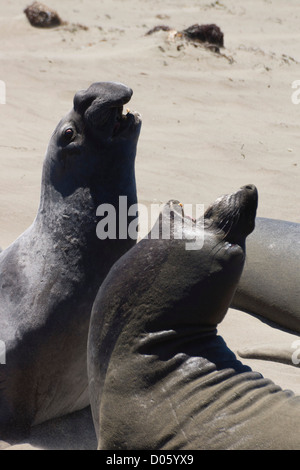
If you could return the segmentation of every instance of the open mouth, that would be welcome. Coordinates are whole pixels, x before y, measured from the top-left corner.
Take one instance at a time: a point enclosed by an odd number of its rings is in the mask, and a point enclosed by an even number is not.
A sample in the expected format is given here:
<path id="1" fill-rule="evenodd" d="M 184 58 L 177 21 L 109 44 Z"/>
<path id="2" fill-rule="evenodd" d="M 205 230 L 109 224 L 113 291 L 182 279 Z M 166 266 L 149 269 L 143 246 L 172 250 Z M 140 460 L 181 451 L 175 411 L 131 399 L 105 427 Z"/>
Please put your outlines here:
<path id="1" fill-rule="evenodd" d="M 115 109 L 115 116 L 112 134 L 113 139 L 114 138 L 120 136 L 132 123 L 135 119 L 134 118 L 134 114 L 130 112 L 130 111 L 127 107 L 126 110 L 126 114 L 124 114 L 123 107 L 124 106 L 120 106 L 116 108 Z"/>
<path id="2" fill-rule="evenodd" d="M 196 224 L 196 219 L 193 217 L 189 215 L 184 212 L 184 205 L 182 203 L 178 203 L 178 204 L 181 208 L 181 214 L 183 219 L 185 219 L 189 220 L 194 224 Z"/>
<path id="3" fill-rule="evenodd" d="M 123 107 L 130 101 L 133 94 L 132 89 L 121 83 L 117 82 L 94 82 L 88 89 L 78 91 L 74 97 L 74 111 L 82 117 L 84 125 L 97 139 L 109 139 L 119 137 L 126 129 L 126 134 L 129 129 L 138 131 L 142 121 L 139 113 L 129 111 L 123 112 Z M 137 136 L 137 131 L 134 135 Z"/>
<path id="4" fill-rule="evenodd" d="M 184 208 L 184 204 L 178 201 L 172 200 L 173 201 L 169 201 L 169 204 L 170 212 L 176 214 L 176 216 L 181 218 L 183 220 L 181 221 L 188 220 L 192 225 L 196 225 L 196 221 L 197 222 L 195 218 L 185 213 Z"/>

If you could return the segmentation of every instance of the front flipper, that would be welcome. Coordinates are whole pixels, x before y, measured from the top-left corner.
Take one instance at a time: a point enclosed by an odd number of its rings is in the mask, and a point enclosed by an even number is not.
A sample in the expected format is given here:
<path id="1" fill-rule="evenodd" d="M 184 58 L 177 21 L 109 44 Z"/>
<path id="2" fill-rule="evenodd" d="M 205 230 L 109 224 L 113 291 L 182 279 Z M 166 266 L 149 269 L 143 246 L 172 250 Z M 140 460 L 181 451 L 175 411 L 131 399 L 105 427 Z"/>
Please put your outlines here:
<path id="1" fill-rule="evenodd" d="M 279 345 L 269 344 L 265 344 L 257 346 L 245 348 L 241 349 L 237 351 L 238 355 L 242 358 L 256 359 L 263 360 L 271 361 L 289 365 L 300 368 L 300 339 L 292 342 L 291 344 L 283 343 Z"/>

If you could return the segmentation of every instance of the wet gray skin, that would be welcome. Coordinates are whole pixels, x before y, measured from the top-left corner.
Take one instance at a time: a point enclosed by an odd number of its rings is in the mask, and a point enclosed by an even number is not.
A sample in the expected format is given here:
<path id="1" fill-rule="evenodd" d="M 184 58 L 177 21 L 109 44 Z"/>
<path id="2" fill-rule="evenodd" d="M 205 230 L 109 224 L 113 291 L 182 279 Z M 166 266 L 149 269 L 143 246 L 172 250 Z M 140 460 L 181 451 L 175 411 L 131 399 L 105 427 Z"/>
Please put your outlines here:
<path id="1" fill-rule="evenodd" d="M 190 239 L 191 232 L 197 235 L 202 223 L 184 219 L 179 204 L 171 201 L 158 222 L 163 233 L 164 224 L 172 224 L 173 239 L 144 239 L 128 252 L 114 265 L 101 287 L 93 306 L 88 343 L 88 373 L 92 412 L 100 449 L 161 449 L 166 450 L 199 449 L 297 449 L 300 445 L 300 399 L 242 364 L 228 347 L 222 337 L 217 335 L 217 325 L 222 321 L 231 302 L 240 278 L 245 260 L 245 240 L 254 228 L 257 200 L 257 192 L 255 186 L 247 185 L 233 194 L 220 198 L 207 210 L 204 220 L 204 244 L 200 250 L 187 250 L 187 240 L 175 238 L 185 221 L 184 234 Z"/>
<path id="2" fill-rule="evenodd" d="M 300 258 L 300 224 L 282 220 L 262 218 L 257 218 L 255 231 L 250 235 L 247 245 L 247 262 L 232 304 L 233 307 L 256 315 L 279 326 L 299 334 L 300 330 L 300 285 L 299 280 Z"/>
<path id="3" fill-rule="evenodd" d="M 183 223 L 180 205 L 172 201 L 165 210 L 166 216 L 160 218 L 161 234 L 164 224 L 172 223 L 173 239 L 144 239 L 121 258 L 110 271 L 98 294 L 93 307 L 88 344 L 88 369 L 91 403 L 99 449 L 161 449 L 165 450 L 198 449 L 297 449 L 300 445 L 300 398 L 274 384 L 238 361 L 223 339 L 217 335 L 217 325 L 222 321 L 231 302 L 240 278 L 245 260 L 245 239 L 254 228 L 257 200 L 257 192 L 255 186 L 247 185 L 235 193 L 218 199 L 207 211 L 204 220 L 204 246 L 198 250 L 186 250 L 186 239 L 175 239 Z M 187 219 L 184 233 L 197 233 L 201 224 Z"/>
<path id="4" fill-rule="evenodd" d="M 124 85 L 110 82 L 98 82 L 74 96 L 74 107 L 59 123 L 50 140 L 43 167 L 40 207 L 33 224 L 9 247 L 0 254 L 0 339 L 6 343 L 6 364 L 0 365 L 0 439 L 13 441 L 27 433 L 32 425 L 82 408 L 89 404 L 86 363 L 86 343 L 92 304 L 100 285 L 113 263 L 136 243 L 136 239 L 99 239 L 95 233 L 99 217 L 95 216 L 98 206 L 105 203 L 114 205 L 118 217 L 119 195 L 127 196 L 129 206 L 137 202 L 134 164 L 141 123 L 139 113 L 122 114 L 123 107 L 131 98 L 132 90 Z"/>

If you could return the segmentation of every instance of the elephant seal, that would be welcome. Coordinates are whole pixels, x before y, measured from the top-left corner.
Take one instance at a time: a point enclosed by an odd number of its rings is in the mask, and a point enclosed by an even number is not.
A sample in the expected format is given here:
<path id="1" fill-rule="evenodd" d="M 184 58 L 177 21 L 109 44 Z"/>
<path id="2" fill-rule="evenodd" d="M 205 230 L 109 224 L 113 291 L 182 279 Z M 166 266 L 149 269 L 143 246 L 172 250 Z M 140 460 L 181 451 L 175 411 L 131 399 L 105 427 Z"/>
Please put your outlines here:
<path id="1" fill-rule="evenodd" d="M 300 290 L 299 277 L 300 255 L 300 224 L 275 219 L 257 218 L 255 231 L 250 235 L 247 244 L 247 259 L 244 270 L 231 306 L 236 308 L 259 316 L 289 330 L 300 333 Z"/>
<path id="2" fill-rule="evenodd" d="M 216 325 L 222 321 L 230 304 L 242 272 L 245 256 L 245 238 L 254 228 L 257 200 L 257 192 L 255 186 L 247 185 L 235 193 L 218 199 L 204 214 L 204 244 L 202 250 L 186 250 L 185 239 L 152 239 L 150 234 L 122 257 L 112 268 L 100 289 L 93 306 L 88 341 L 88 370 L 90 395 L 93 418 L 98 440 L 98 449 L 110 450 L 123 449 L 167 450 L 200 449 L 239 449 L 300 448 L 300 398 L 276 385 L 240 362 L 217 333 Z M 174 235 L 181 228 L 183 218 L 173 202 L 170 218 Z M 185 221 L 186 225 L 183 235 L 198 231 L 199 223 Z M 168 216 L 160 218 L 161 227 L 168 222 Z"/>
<path id="3" fill-rule="evenodd" d="M 247 185 L 235 193 L 218 199 L 206 212 L 204 218 L 204 247 L 196 251 L 186 250 L 185 239 L 152 239 L 150 234 L 127 253 L 113 266 L 99 291 L 93 307 L 88 340 L 88 366 L 89 386 L 93 418 L 98 439 L 98 449 L 144 449 L 151 450 L 300 448 L 300 400 L 291 392 L 285 391 L 238 361 L 221 337 L 217 335 L 217 324 L 222 321 L 230 304 L 242 272 L 245 256 L 245 240 L 254 227 L 257 202 L 257 190 L 251 185 Z M 173 234 L 177 233 L 183 222 L 179 207 L 172 201 L 171 221 Z M 185 221 L 184 236 L 199 230 L 199 222 Z M 162 215 L 159 222 L 162 226 L 170 220 Z"/>
<path id="4" fill-rule="evenodd" d="M 123 105 L 131 100 L 132 90 L 123 84 L 110 82 L 99 82 L 75 94 L 73 109 L 60 121 L 51 138 L 43 165 L 40 206 L 34 222 L 14 243 L 0 254 L 0 339 L 6 346 L 6 363 L 0 365 L 0 439 L 12 441 L 27 433 L 31 426 L 85 407 L 89 404 L 86 359 L 86 346 L 91 308 L 101 283 L 115 261 L 135 244 L 136 240 L 130 238 L 100 239 L 96 234 L 96 227 L 99 222 L 96 211 L 101 204 L 112 204 L 119 213 L 118 203 L 120 194 L 126 196 L 129 206 L 137 202 L 134 166 L 137 143 L 141 125 L 141 119 L 139 113 L 122 114 Z"/>

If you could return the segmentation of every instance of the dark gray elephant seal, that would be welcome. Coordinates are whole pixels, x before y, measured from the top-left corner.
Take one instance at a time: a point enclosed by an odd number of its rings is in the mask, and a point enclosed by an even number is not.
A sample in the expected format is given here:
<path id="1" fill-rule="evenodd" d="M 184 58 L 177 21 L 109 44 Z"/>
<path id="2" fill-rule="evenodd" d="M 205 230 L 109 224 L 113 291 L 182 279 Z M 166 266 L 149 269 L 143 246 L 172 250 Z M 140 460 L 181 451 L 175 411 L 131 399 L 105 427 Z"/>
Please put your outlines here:
<path id="1" fill-rule="evenodd" d="M 250 235 L 247 244 L 247 259 L 241 279 L 232 303 L 232 307 L 260 316 L 290 330 L 300 333 L 300 285 L 299 280 L 300 258 L 300 224 L 279 220 L 263 218 L 257 218 L 255 231 Z"/>
<path id="2" fill-rule="evenodd" d="M 164 449 L 239 449 L 300 448 L 300 398 L 295 397 L 292 392 L 285 391 L 238 361 L 217 333 L 216 326 L 222 321 L 230 304 L 243 269 L 245 254 L 245 238 L 253 230 L 257 203 L 257 192 L 255 187 L 248 185 L 235 193 L 217 200 L 206 212 L 204 220 L 205 231 L 204 246 L 197 251 L 187 250 L 185 240 L 144 239 L 128 252 L 113 266 L 99 291 L 93 307 L 88 342 L 88 369 L 91 404 L 99 449 Z M 175 208 L 170 217 L 173 221 L 173 233 L 177 233 L 184 219 Z M 185 229 L 185 235 L 199 229 L 191 222 Z"/>
<path id="3" fill-rule="evenodd" d="M 119 195 L 128 196 L 128 206 L 137 202 L 134 164 L 141 120 L 137 113 L 122 114 L 123 105 L 129 101 L 133 91 L 122 84 L 108 82 L 92 84 L 87 90 L 78 92 L 74 98 L 74 107 L 58 125 L 51 138 L 46 154 L 43 169 L 40 206 L 34 224 L 0 255 L 0 339 L 6 343 L 6 364 L 0 365 L 0 440 L 10 439 L 27 432 L 30 426 L 84 407 L 89 403 L 86 363 L 86 344 L 91 308 L 100 285 L 113 263 L 136 242 L 131 239 L 99 239 L 96 234 L 96 227 L 100 220 L 96 215 L 97 208 L 101 203 L 112 204 L 118 213 Z"/>

